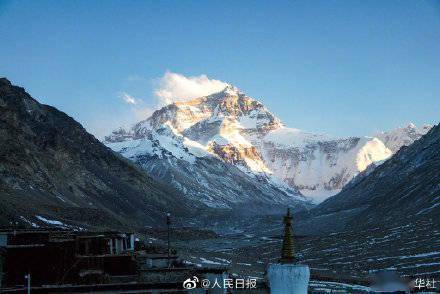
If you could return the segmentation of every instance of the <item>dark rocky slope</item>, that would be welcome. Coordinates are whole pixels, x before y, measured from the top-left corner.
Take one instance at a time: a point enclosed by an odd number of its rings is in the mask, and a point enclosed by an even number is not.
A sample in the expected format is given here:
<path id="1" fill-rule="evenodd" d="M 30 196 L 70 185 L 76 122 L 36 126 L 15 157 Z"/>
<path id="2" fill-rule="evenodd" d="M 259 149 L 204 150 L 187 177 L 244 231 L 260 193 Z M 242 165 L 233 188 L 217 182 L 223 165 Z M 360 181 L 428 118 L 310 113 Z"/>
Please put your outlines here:
<path id="1" fill-rule="evenodd" d="M 440 124 L 430 130 L 427 134 L 407 147 L 403 147 L 391 158 L 373 170 L 369 175 L 355 180 L 338 194 L 330 198 L 313 209 L 307 214 L 298 215 L 298 219 L 302 219 L 300 226 L 301 232 L 321 232 L 351 230 L 358 228 L 390 227 L 409 224 L 421 220 L 430 220 L 438 228 L 440 222 Z"/>
<path id="2" fill-rule="evenodd" d="M 0 225 L 46 225 L 51 223 L 43 220 L 56 220 L 67 225 L 81 227 L 106 227 L 111 228 L 141 226 L 163 221 L 164 213 L 168 211 L 178 215 L 187 214 L 194 209 L 177 201 L 176 192 L 153 180 L 144 172 L 106 147 L 86 131 L 80 124 L 64 113 L 50 106 L 40 104 L 20 87 L 14 86 L 6 78 L 0 78 Z"/>

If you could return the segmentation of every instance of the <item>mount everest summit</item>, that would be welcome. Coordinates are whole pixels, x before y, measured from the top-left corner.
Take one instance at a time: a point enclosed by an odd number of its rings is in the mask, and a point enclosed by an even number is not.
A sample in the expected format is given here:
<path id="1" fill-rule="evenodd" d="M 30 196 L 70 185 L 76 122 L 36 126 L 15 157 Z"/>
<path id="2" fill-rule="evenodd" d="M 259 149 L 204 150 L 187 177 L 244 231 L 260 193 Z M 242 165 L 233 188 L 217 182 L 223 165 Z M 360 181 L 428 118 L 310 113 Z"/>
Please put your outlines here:
<path id="1" fill-rule="evenodd" d="M 106 137 L 104 143 L 110 148 L 133 161 L 148 171 L 151 176 L 167 183 L 176 189 L 191 202 L 203 204 L 215 208 L 233 208 L 245 203 L 306 206 L 313 202 L 318 203 L 339 192 L 354 177 L 368 168 L 371 164 L 378 165 L 387 159 L 401 147 L 410 144 L 430 130 L 431 126 L 425 126 L 420 129 L 411 124 L 406 127 L 368 137 L 333 138 L 287 127 L 258 101 L 249 97 L 233 86 L 227 86 L 223 91 L 183 102 L 175 102 L 156 111 L 148 118 L 128 129 L 120 128 Z"/>

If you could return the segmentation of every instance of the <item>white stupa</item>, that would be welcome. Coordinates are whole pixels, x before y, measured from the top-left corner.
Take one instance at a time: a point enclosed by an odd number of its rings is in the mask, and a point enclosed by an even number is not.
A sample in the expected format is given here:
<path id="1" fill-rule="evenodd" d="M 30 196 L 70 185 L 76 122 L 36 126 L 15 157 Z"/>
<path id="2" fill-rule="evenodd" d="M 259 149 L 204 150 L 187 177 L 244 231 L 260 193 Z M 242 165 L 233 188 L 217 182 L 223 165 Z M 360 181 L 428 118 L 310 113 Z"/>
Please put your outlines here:
<path id="1" fill-rule="evenodd" d="M 282 247 L 281 258 L 277 264 L 269 264 L 267 271 L 267 274 L 269 282 L 269 286 L 272 294 L 307 294 L 310 275 L 310 270 L 308 266 L 295 263 L 294 250 L 293 251 L 292 224 L 292 217 L 288 208 L 287 214 L 284 218 L 284 222 L 285 226 L 283 243 Z"/>

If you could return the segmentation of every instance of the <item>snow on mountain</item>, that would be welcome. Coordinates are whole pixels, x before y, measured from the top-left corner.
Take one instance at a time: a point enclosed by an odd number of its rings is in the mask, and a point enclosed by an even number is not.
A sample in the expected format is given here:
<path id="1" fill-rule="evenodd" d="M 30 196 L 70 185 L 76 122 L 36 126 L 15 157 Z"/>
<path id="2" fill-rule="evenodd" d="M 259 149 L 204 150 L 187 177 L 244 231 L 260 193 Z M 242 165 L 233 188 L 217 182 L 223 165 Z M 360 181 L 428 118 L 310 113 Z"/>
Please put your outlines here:
<path id="1" fill-rule="evenodd" d="M 267 114 L 264 120 L 255 121 L 259 115 L 265 115 L 261 104 L 249 98 L 241 99 L 233 95 L 239 91 L 231 86 L 220 93 L 192 100 L 188 102 L 176 102 L 153 113 L 151 117 L 138 123 L 128 130 L 121 128 L 106 137 L 106 144 L 115 151 L 134 161 L 148 171 L 153 176 L 169 184 L 180 191 L 188 200 L 201 202 L 208 207 L 230 209 L 244 202 L 251 202 L 257 206 L 280 205 L 293 205 L 299 208 L 309 207 L 308 200 L 294 188 L 290 187 L 281 180 L 273 177 L 265 165 L 255 147 L 242 135 L 241 130 L 251 129 L 270 129 L 272 124 L 278 123 L 273 116 Z M 240 120 L 233 119 L 240 116 Z"/>
<path id="2" fill-rule="evenodd" d="M 319 202 L 335 194 L 358 173 L 364 171 L 370 164 L 382 162 L 390 157 L 399 144 L 406 144 L 416 137 L 412 132 L 402 132 L 405 136 L 401 138 L 399 133 L 385 133 L 381 138 L 389 138 L 384 142 L 374 137 L 331 138 L 325 135 L 313 134 L 285 126 L 259 102 L 249 97 L 233 86 L 227 86 L 223 91 L 210 95 L 183 102 L 176 102 L 154 112 L 152 116 L 128 129 L 120 129 L 105 138 L 105 143 L 112 149 L 154 171 L 154 167 L 144 159 L 154 160 L 159 165 L 157 159 L 168 159 L 168 165 L 185 164 L 183 168 L 187 173 L 189 165 L 200 165 L 201 161 L 221 160 L 223 169 L 236 168 L 249 178 L 264 182 L 275 189 L 284 191 L 281 197 L 277 191 L 272 197 L 274 202 L 285 197 L 284 192 L 298 201 L 298 191 L 315 202 Z M 189 194 L 184 182 L 174 186 Z M 202 197 L 212 205 L 216 200 Z M 248 197 L 237 195 L 234 201 Z M 205 168 L 203 177 L 210 177 Z M 179 171 L 173 170 L 174 180 Z M 160 163 L 163 169 L 165 163 Z M 220 204 L 228 206 L 227 202 Z M 193 198 L 196 193 L 194 189 Z"/>
<path id="3" fill-rule="evenodd" d="M 412 123 L 409 123 L 407 126 L 395 129 L 391 131 L 387 132 L 382 132 L 374 135 L 379 139 L 394 153 L 398 151 L 402 146 L 407 146 L 411 144 L 416 140 L 417 140 L 422 136 L 426 134 L 432 127 L 432 125 L 423 125 L 422 127 L 418 127 Z"/>
<path id="4" fill-rule="evenodd" d="M 440 125 L 437 125 L 408 147 L 401 149 L 378 167 L 367 171 L 368 175 L 362 177 L 345 186 L 342 192 L 322 203 L 307 213 L 307 219 L 304 223 L 304 228 L 311 229 L 316 233 L 317 231 L 326 232 L 337 230 L 345 231 L 348 227 L 353 231 L 357 232 L 354 228 L 370 228 L 376 231 L 388 227 L 406 227 L 406 231 L 412 232 L 412 240 L 419 240 L 422 236 L 417 236 L 414 228 L 421 226 L 422 221 L 429 227 L 439 227 L 440 213 L 439 201 L 440 195 L 440 141 Z M 426 235 L 431 239 L 426 242 L 418 242 L 429 246 L 437 242 L 438 237 L 428 234 Z"/>
<path id="5" fill-rule="evenodd" d="M 271 136 L 263 139 L 261 147 L 264 158 L 270 169 L 277 177 L 281 178 L 291 186 L 295 186 L 300 190 L 302 194 L 314 198 L 317 203 L 339 192 L 345 184 L 353 178 L 358 172 L 362 171 L 369 165 L 374 162 L 381 161 L 389 157 L 391 153 L 382 142 L 375 138 L 356 138 L 334 139 L 295 132 L 298 139 L 296 143 L 286 145 L 275 143 L 280 141 L 273 141 Z M 284 141 L 292 140 L 292 132 L 281 131 L 287 135 Z"/>

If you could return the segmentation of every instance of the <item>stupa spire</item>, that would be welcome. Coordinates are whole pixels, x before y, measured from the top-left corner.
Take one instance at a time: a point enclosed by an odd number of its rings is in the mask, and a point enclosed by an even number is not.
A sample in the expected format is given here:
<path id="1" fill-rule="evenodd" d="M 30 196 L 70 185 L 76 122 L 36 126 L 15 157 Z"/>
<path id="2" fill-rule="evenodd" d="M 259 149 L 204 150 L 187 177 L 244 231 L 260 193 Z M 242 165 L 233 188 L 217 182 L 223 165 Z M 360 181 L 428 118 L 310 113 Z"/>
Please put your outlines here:
<path id="1" fill-rule="evenodd" d="M 284 235 L 281 255 L 281 259 L 276 263 L 269 264 L 267 271 L 267 275 L 271 293 L 294 294 L 308 294 L 308 286 L 310 278 L 310 270 L 307 265 L 299 264 L 297 263 L 294 255 L 294 251 L 292 231 L 292 217 L 290 213 L 290 209 L 288 209 L 285 217 L 284 218 Z"/>
<path id="2" fill-rule="evenodd" d="M 281 263 L 292 263 L 295 261 L 294 252 L 294 248 L 292 232 L 292 217 L 290 213 L 290 208 L 287 208 L 287 213 L 283 220 L 284 224 L 284 234 L 282 247 L 281 254 L 281 259 L 278 261 Z"/>

